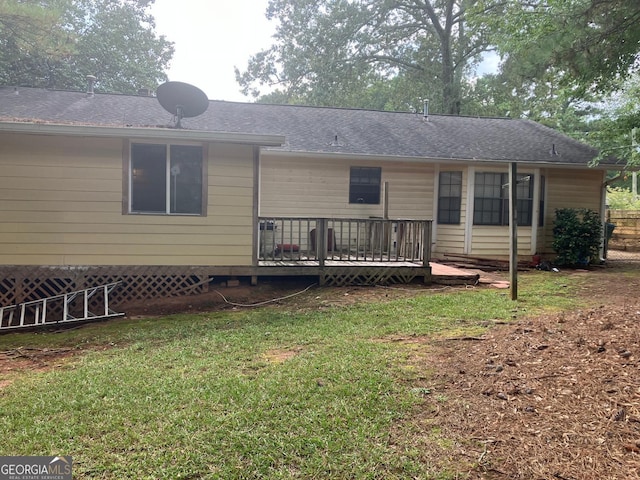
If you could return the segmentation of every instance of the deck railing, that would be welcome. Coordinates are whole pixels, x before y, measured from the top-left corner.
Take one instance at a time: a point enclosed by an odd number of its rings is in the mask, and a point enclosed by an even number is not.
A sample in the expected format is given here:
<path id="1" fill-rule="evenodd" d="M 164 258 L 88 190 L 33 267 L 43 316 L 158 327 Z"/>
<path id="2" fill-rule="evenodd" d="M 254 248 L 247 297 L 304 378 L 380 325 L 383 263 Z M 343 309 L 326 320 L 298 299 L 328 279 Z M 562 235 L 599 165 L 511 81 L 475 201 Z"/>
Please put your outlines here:
<path id="1" fill-rule="evenodd" d="M 313 262 L 323 266 L 327 260 L 350 262 L 412 262 L 428 266 L 431 252 L 431 232 L 432 222 L 428 220 L 382 219 L 375 218 L 363 219 L 291 217 L 260 217 L 258 228 L 258 261 Z"/>

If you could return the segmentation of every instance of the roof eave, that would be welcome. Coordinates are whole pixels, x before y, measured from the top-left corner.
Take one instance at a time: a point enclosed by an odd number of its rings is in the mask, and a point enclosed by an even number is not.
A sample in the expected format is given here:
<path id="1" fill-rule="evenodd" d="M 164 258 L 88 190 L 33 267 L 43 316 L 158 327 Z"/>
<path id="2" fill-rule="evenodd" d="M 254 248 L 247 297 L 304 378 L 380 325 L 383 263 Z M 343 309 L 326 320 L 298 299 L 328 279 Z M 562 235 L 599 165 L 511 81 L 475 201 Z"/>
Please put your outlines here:
<path id="1" fill-rule="evenodd" d="M 272 147 L 278 147 L 285 143 L 285 135 L 273 135 L 238 133 L 164 128 L 140 127 L 99 126 L 87 125 L 73 125 L 46 123 L 18 122 L 0 122 L 0 132 L 47 135 L 56 135 L 90 137 L 97 137 L 141 139 L 170 139 L 194 141 L 204 141 Z"/>
<path id="2" fill-rule="evenodd" d="M 507 164 L 515 162 L 522 165 L 534 167 L 591 168 L 597 169 L 614 170 L 626 168 L 624 165 L 618 165 L 600 164 L 592 166 L 587 163 L 574 163 L 553 161 L 535 160 L 490 159 L 480 158 L 426 157 L 412 156 L 381 155 L 360 153 L 295 151 L 277 148 L 270 148 L 263 150 L 262 155 L 313 159 L 324 158 L 331 159 L 358 160 L 402 162 L 418 162 L 461 163 L 468 164 L 472 163 L 493 164 Z"/>

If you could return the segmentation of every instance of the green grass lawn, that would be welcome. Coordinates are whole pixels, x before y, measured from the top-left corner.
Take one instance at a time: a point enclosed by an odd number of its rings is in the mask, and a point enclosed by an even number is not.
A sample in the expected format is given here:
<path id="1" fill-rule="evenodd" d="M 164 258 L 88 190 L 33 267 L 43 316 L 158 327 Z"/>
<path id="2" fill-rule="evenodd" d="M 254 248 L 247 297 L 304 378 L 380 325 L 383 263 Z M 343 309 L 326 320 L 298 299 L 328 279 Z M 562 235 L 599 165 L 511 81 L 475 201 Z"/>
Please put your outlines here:
<path id="1" fill-rule="evenodd" d="M 46 371 L 0 374 L 0 379 L 11 382 L 0 390 L 0 455 L 73 455 L 74 478 L 184 478 L 385 478 L 458 478 L 425 465 L 408 441 L 389 440 L 392 427 L 410 415 L 425 393 L 407 381 L 406 362 L 409 351 L 402 343 L 380 340 L 397 335 L 450 336 L 480 334 L 491 320 L 507 320 L 552 309 L 569 308 L 576 302 L 571 295 L 577 280 L 570 276 L 533 273 L 521 276 L 518 303 L 510 302 L 508 292 L 492 289 L 450 290 L 439 293 L 426 292 L 408 299 L 295 312 L 284 307 L 108 322 L 59 333 L 23 333 L 0 336 L 0 351 L 21 347 L 78 348 L 84 352 Z"/>

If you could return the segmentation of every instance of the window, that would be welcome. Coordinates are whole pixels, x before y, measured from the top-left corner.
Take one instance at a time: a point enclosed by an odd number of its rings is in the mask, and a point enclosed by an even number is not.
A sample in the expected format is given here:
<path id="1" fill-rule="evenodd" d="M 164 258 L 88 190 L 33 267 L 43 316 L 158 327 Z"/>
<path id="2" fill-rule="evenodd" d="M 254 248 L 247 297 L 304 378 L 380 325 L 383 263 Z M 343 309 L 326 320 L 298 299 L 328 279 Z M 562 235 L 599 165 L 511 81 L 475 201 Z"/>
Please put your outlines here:
<path id="1" fill-rule="evenodd" d="M 130 176 L 130 213 L 186 214 L 203 215 L 203 150 L 202 146 L 184 145 L 142 144 L 131 144 Z"/>
<path id="2" fill-rule="evenodd" d="M 380 204 L 381 171 L 381 167 L 351 167 L 350 174 L 349 203 L 374 204 Z"/>
<path id="3" fill-rule="evenodd" d="M 475 225 L 509 225 L 509 204 L 508 173 L 475 173 L 474 215 L 473 220 Z M 532 226 L 534 180 L 532 175 L 518 175 L 517 194 L 517 221 L 520 226 Z"/>
<path id="4" fill-rule="evenodd" d="M 439 175 L 438 218 L 438 224 L 460 224 L 460 216 L 462 189 L 462 172 L 441 172 Z"/>

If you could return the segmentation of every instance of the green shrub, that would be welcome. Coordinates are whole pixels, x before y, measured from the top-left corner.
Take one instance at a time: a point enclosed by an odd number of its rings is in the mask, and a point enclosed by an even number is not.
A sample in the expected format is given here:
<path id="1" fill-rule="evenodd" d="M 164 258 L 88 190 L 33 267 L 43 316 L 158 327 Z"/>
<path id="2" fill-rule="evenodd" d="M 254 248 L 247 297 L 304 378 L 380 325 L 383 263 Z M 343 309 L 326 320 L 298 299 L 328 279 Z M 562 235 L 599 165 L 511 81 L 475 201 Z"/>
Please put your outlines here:
<path id="1" fill-rule="evenodd" d="M 573 266 L 586 265 L 598 259 L 598 256 L 602 238 L 602 223 L 598 213 L 589 209 L 567 209 L 556 209 L 555 224 L 553 230 L 554 238 L 552 246 L 557 255 L 556 262 L 559 265 Z"/>

